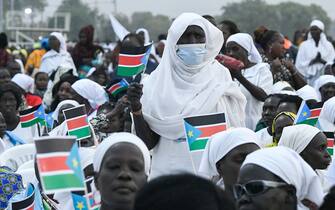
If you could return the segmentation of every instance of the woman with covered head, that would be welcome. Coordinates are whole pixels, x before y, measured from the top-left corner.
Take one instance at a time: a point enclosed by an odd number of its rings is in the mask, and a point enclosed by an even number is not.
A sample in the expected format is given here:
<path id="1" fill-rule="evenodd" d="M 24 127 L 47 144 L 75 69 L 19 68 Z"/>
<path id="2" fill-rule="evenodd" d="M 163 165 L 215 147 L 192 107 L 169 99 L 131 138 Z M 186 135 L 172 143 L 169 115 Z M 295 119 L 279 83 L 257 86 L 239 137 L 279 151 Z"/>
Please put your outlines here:
<path id="1" fill-rule="evenodd" d="M 315 80 L 321 75 L 321 71 L 327 62 L 332 62 L 335 58 L 335 52 L 334 48 L 330 42 L 328 41 L 326 36 L 324 32 L 325 28 L 324 24 L 318 20 L 313 20 L 310 25 L 310 31 L 308 35 L 308 39 L 301 43 L 297 56 L 296 61 L 296 65 L 297 69 L 301 72 L 308 81 L 309 84 L 313 85 Z"/>
<path id="2" fill-rule="evenodd" d="M 169 174 L 180 170 L 185 171 L 194 172 L 185 139 L 183 124 L 183 118 L 194 115 L 200 115 L 218 112 L 225 112 L 227 121 L 230 126 L 240 127 L 244 125 L 244 109 L 246 101 L 244 96 L 239 90 L 237 85 L 232 80 L 229 71 L 214 59 L 219 52 L 223 42 L 223 34 L 212 24 L 199 15 L 192 13 L 184 13 L 175 20 L 169 29 L 167 41 L 162 60 L 157 69 L 145 80 L 142 98 L 142 85 L 136 84 L 131 85 L 128 91 L 128 100 L 130 101 L 137 135 L 143 140 L 150 149 L 153 149 L 153 162 L 152 166 L 151 177 L 155 177 L 164 174 Z"/>
<path id="3" fill-rule="evenodd" d="M 40 70 L 42 72 L 46 72 L 50 76 L 54 75 L 59 68 L 72 69 L 75 73 L 76 75 L 76 68 L 74 64 L 71 56 L 67 51 L 65 39 L 62 34 L 57 32 L 54 32 L 50 34 L 49 39 L 49 45 L 50 49 L 47 53 L 43 55 L 41 63 Z"/>
<path id="4" fill-rule="evenodd" d="M 259 119 L 261 119 L 262 111 L 262 106 L 267 96 L 270 92 L 273 84 L 273 80 L 269 65 L 267 63 L 263 63 L 260 55 L 253 42 L 252 38 L 249 34 L 243 33 L 239 33 L 232 35 L 228 38 L 226 46 L 226 53 L 230 56 L 243 62 L 245 67 L 245 68 L 240 71 L 236 70 L 231 71 L 232 76 L 237 80 L 240 88 L 242 92 L 245 96 L 247 100 L 247 103 L 245 111 L 246 117 L 246 127 L 254 130 Z"/>
<path id="5" fill-rule="evenodd" d="M 319 101 L 325 102 L 326 101 L 330 98 L 334 96 L 335 96 L 335 76 L 331 75 L 321 75 L 315 82 L 314 87 L 317 93 Z"/>
<path id="6" fill-rule="evenodd" d="M 325 131 L 334 132 L 335 132 L 335 97 L 332 97 L 325 102 L 321 111 L 320 116 L 318 122 L 320 126 L 321 130 Z"/>
<path id="7" fill-rule="evenodd" d="M 97 148 L 93 160 L 95 186 L 101 195 L 101 210 L 132 210 L 134 203 L 136 193 L 140 190 L 147 181 L 150 168 L 150 154 L 146 146 L 141 139 L 130 133 L 115 133 L 103 141 Z"/>
<path id="8" fill-rule="evenodd" d="M 284 129 L 278 145 L 289 147 L 299 153 L 302 158 L 315 170 L 325 170 L 329 165 L 331 161 L 331 157 L 327 150 L 327 138 L 324 133 L 317 128 L 309 125 L 299 124 L 301 125 L 297 125 L 286 127 Z M 328 184 L 325 180 L 323 173 L 320 171 L 318 171 L 318 174 L 324 187 L 325 191 L 330 190 Z"/>
<path id="9" fill-rule="evenodd" d="M 294 151 L 286 147 L 277 147 L 262 149 L 254 152 L 247 156 L 241 167 L 238 179 L 238 184 L 234 186 L 234 194 L 237 201 L 237 206 L 239 210 L 245 209 L 252 210 L 317 210 L 322 202 L 323 194 L 322 187 L 317 175 L 309 165 Z"/>
<path id="10" fill-rule="evenodd" d="M 80 75 L 85 76 L 88 72 L 92 66 L 96 65 L 98 63 L 97 56 L 99 53 L 103 53 L 104 52 L 102 47 L 93 43 L 94 37 L 94 28 L 91 24 L 82 28 L 81 29 L 79 33 L 79 41 L 75 46 L 71 54 L 75 65 L 78 70 Z"/>
<path id="11" fill-rule="evenodd" d="M 215 178 L 221 178 L 218 184 L 222 186 L 230 197 L 230 200 L 234 201 L 233 194 L 233 185 L 236 183 L 240 168 L 247 155 L 259 149 L 257 136 L 252 130 L 245 128 L 233 128 L 226 131 L 221 132 L 213 136 L 208 142 L 201 161 L 199 169 L 199 174 L 204 176 L 212 180 Z"/>

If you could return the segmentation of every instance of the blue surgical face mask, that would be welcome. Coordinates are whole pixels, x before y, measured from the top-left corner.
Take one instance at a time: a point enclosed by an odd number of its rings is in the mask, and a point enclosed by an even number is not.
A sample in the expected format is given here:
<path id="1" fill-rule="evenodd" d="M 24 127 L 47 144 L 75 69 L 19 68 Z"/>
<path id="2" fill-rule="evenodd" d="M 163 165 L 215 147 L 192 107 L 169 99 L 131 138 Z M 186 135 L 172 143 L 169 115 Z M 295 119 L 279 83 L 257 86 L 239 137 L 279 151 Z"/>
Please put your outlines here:
<path id="1" fill-rule="evenodd" d="M 206 45 L 204 44 L 179 44 L 181 45 L 177 45 L 177 49 L 176 52 L 177 56 L 181 59 L 184 64 L 188 66 L 195 66 L 200 64 L 204 62 L 205 61 L 205 57 L 207 53 Z"/>

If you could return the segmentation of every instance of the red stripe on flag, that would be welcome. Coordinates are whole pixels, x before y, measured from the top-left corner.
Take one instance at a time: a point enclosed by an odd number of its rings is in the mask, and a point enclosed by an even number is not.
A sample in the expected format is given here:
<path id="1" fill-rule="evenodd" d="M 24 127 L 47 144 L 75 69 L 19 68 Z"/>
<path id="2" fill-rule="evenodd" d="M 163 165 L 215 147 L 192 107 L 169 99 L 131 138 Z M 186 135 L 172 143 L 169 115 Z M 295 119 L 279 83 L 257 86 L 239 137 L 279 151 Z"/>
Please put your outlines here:
<path id="1" fill-rule="evenodd" d="M 20 122 L 26 122 L 34 119 L 35 118 L 34 114 L 35 112 L 32 113 L 27 115 L 21 116 L 20 117 Z"/>
<path id="2" fill-rule="evenodd" d="M 70 119 L 68 119 L 67 122 L 68 130 L 72 130 L 80 127 L 87 126 L 88 124 L 86 117 L 87 116 L 81 116 L 76 118 Z"/>
<path id="3" fill-rule="evenodd" d="M 315 117 L 316 117 L 320 116 L 321 110 L 321 108 L 316 108 L 318 109 L 313 109 L 311 110 L 311 114 L 310 118 Z"/>
<path id="4" fill-rule="evenodd" d="M 119 57 L 119 65 L 138 65 L 142 64 L 141 58 L 142 60 L 143 56 L 144 55 L 137 55 L 129 56 L 122 54 L 120 54 Z"/>
<path id="5" fill-rule="evenodd" d="M 334 147 L 334 139 L 327 139 L 327 147 Z"/>
<path id="6" fill-rule="evenodd" d="M 221 124 L 219 125 L 210 125 L 202 127 L 197 127 L 197 129 L 199 129 L 202 133 L 200 137 L 199 138 L 209 137 L 219 132 L 226 130 L 226 124 Z"/>
<path id="7" fill-rule="evenodd" d="M 30 206 L 23 210 L 34 210 L 34 204 L 33 202 Z"/>
<path id="8" fill-rule="evenodd" d="M 50 172 L 64 170 L 70 170 L 66 163 L 68 156 L 57 156 L 53 157 L 38 157 L 37 160 L 39 167 L 40 172 Z"/>
<path id="9" fill-rule="evenodd" d="M 111 93 L 115 91 L 116 90 L 122 86 L 118 83 L 116 84 L 114 84 L 114 85 L 110 87 L 108 91 Z"/>

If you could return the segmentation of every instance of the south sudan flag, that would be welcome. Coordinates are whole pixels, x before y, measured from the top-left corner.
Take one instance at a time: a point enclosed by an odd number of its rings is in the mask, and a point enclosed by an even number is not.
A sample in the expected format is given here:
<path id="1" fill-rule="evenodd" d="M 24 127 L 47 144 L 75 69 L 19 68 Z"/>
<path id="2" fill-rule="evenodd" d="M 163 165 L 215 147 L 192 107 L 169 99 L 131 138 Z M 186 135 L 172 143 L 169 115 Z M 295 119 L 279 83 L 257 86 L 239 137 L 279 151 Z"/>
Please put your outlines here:
<path id="1" fill-rule="evenodd" d="M 50 194 L 57 192 L 64 192 L 69 191 L 84 190 L 85 188 L 82 169 L 80 165 L 80 160 L 78 152 L 78 147 L 76 141 L 74 137 L 43 137 L 35 140 L 36 149 L 37 153 L 36 158 L 39 172 L 41 179 L 41 183 L 45 193 Z"/>
<path id="2" fill-rule="evenodd" d="M 33 107 L 19 112 L 20 118 L 21 127 L 23 128 L 30 127 L 38 123 L 40 123 L 44 124 L 45 122 L 45 111 L 42 105 L 38 105 Z"/>
<path id="3" fill-rule="evenodd" d="M 148 44 L 150 45 L 139 47 L 129 47 L 131 46 L 122 47 L 120 51 L 117 70 L 117 75 L 123 77 L 127 77 L 136 75 L 140 73 L 145 70 L 150 54 L 152 44 Z"/>
<path id="4" fill-rule="evenodd" d="M 334 132 L 324 132 L 324 133 L 327 137 L 327 149 L 330 155 L 333 156 L 334 154 Z"/>
<path id="5" fill-rule="evenodd" d="M 220 114 L 215 114 L 199 116 L 189 117 L 184 119 L 184 123 L 187 141 L 189 146 L 189 150 L 192 152 L 193 151 L 200 151 L 205 149 L 208 139 L 213 135 L 219 132 L 226 130 L 227 127 L 224 113 L 218 113 Z"/>
<path id="6" fill-rule="evenodd" d="M 301 105 L 297 114 L 297 117 L 294 124 L 307 124 L 313 126 L 315 126 L 317 123 L 323 106 L 323 102 L 319 102 L 313 105 L 308 106 L 304 100 L 303 103 Z"/>
<path id="7" fill-rule="evenodd" d="M 27 197 L 21 200 L 17 201 L 12 201 L 11 204 L 11 209 L 14 210 L 34 210 L 35 206 L 35 188 L 33 184 L 29 184 L 27 188 Z"/>
<path id="8" fill-rule="evenodd" d="M 79 140 L 85 139 L 91 137 L 91 133 L 90 126 L 89 126 L 86 112 L 84 104 L 76 107 L 64 110 L 63 112 L 65 117 L 68 130 L 68 134 L 71 136 L 76 136 L 78 141 Z"/>

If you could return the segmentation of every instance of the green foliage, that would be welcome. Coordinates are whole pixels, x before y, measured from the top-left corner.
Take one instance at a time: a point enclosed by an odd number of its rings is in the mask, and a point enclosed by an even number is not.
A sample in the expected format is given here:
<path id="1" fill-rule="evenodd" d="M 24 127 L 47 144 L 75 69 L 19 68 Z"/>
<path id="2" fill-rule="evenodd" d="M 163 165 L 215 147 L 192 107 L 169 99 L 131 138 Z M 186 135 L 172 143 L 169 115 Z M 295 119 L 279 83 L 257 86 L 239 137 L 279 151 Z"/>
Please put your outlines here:
<path id="1" fill-rule="evenodd" d="M 310 23 L 313 19 L 319 19 L 324 22 L 327 29 L 331 21 L 327 14 L 321 7 L 314 4 L 307 6 L 296 3 L 290 2 L 286 2 L 275 5 L 268 5 L 265 1 L 261 0 L 245 0 L 238 3 L 231 3 L 221 9 L 225 12 L 219 17 L 219 21 L 220 20 L 228 19 L 233 21 L 237 24 L 241 31 L 252 33 L 258 26 L 263 25 L 271 29 L 280 31 L 285 35 L 292 37 L 296 30 L 308 27 Z"/>

